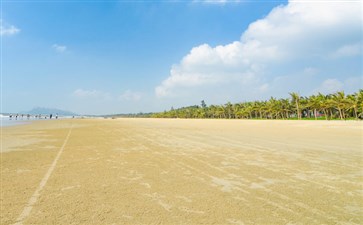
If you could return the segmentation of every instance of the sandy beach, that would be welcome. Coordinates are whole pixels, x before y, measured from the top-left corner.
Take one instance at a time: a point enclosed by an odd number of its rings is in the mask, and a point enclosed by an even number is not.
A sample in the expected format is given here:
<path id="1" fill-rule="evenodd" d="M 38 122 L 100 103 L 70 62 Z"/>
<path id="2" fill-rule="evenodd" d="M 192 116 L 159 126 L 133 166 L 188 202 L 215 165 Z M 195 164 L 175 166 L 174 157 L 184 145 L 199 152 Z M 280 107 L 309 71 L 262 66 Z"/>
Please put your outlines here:
<path id="1" fill-rule="evenodd" d="M 1 179 L 1 224 L 183 224 L 363 224 L 363 123 L 357 121 L 209 120 L 164 119 L 67 119 L 69 120 L 36 121 L 30 124 L 2 128 Z"/>

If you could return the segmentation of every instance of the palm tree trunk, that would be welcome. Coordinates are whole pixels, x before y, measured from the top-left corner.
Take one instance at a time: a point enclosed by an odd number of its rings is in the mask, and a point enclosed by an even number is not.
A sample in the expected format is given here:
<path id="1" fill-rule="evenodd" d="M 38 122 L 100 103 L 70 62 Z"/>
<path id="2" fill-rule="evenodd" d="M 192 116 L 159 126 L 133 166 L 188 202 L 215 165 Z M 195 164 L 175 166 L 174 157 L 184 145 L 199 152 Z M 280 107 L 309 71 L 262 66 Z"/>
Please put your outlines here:
<path id="1" fill-rule="evenodd" d="M 340 108 L 341 107 L 338 107 L 339 115 L 340 115 L 340 119 L 343 120 L 343 116 L 342 111 Z"/>
<path id="2" fill-rule="evenodd" d="M 299 107 L 297 99 L 296 101 L 297 115 L 298 119 L 302 118 L 301 117 L 299 110 Z"/>
<path id="3" fill-rule="evenodd" d="M 326 121 L 327 119 L 328 121 L 328 116 L 326 111 L 327 110 L 323 109 Z"/>
<path id="4" fill-rule="evenodd" d="M 314 109 L 314 115 L 316 121 L 317 119 L 317 111 L 318 110 Z"/>

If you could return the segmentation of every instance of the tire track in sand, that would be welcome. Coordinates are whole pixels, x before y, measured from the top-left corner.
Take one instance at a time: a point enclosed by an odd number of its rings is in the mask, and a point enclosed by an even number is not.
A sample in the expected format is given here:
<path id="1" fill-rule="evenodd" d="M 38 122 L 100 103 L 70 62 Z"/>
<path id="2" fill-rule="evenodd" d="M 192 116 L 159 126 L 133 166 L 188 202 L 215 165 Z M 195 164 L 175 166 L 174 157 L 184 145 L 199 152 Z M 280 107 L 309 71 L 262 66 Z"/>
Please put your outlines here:
<path id="1" fill-rule="evenodd" d="M 56 166 L 59 159 L 68 141 L 71 134 L 73 128 L 73 124 L 72 124 L 66 137 L 64 142 L 50 167 L 49 168 L 47 172 L 41 181 L 38 187 L 33 194 L 24 208 L 22 212 L 18 217 L 14 225 L 22 225 L 25 219 L 29 216 L 31 212 L 33 207 L 37 201 L 40 195 L 48 180 Z"/>

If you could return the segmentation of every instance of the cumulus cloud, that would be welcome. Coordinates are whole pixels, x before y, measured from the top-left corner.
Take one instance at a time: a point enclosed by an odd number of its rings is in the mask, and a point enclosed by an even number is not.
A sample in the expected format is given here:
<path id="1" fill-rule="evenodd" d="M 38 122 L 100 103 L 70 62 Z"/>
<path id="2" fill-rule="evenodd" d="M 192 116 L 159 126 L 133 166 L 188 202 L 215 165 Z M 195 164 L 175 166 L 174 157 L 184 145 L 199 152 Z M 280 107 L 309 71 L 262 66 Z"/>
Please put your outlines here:
<path id="1" fill-rule="evenodd" d="M 65 52 L 67 49 L 68 48 L 64 45 L 61 45 L 56 44 L 52 45 L 52 47 L 56 52 L 61 53 Z"/>
<path id="2" fill-rule="evenodd" d="M 156 96 L 161 97 L 173 95 L 173 90 L 182 87 L 194 87 L 203 85 L 207 85 L 211 86 L 216 85 L 232 83 L 236 83 L 245 84 L 255 80 L 255 73 L 259 71 L 260 69 L 259 65 L 250 63 L 249 61 L 244 59 L 240 50 L 241 46 L 241 42 L 235 42 L 225 46 L 218 46 L 213 48 L 206 44 L 193 48 L 189 54 L 183 58 L 179 65 L 173 65 L 170 72 L 171 76 L 164 80 L 160 86 L 156 87 Z"/>
<path id="3" fill-rule="evenodd" d="M 213 47 L 207 44 L 194 47 L 178 64 L 173 65 L 170 71 L 170 75 L 155 88 L 156 97 L 177 97 L 187 93 L 200 98 L 203 94 L 200 89 L 204 90 L 208 89 L 211 94 L 229 93 L 228 95 L 242 94 L 247 91 L 255 93 L 273 91 L 273 85 L 269 84 L 278 77 L 288 77 L 301 79 L 305 76 L 310 75 L 323 78 L 337 67 L 344 67 L 344 62 L 338 62 L 336 58 L 359 57 L 362 52 L 361 34 L 362 30 L 361 2 L 333 2 L 291 1 L 286 5 L 282 5 L 275 8 L 264 18 L 251 23 L 246 31 L 242 34 L 240 39 L 232 43 Z M 339 85 L 335 81 L 327 81 L 327 86 Z M 286 92 L 295 87 L 285 87 Z M 306 83 L 304 88 L 313 88 Z M 356 62 L 355 67 L 361 68 Z M 356 71 L 360 75 L 361 71 Z"/>
<path id="4" fill-rule="evenodd" d="M 363 78 L 361 77 L 350 77 L 343 80 L 341 80 L 334 78 L 329 78 L 323 81 L 312 93 L 313 94 L 320 93 L 318 92 L 325 94 L 330 94 L 334 93 L 338 91 L 346 91 L 347 93 L 351 93 L 355 92 L 359 89 L 363 88 L 362 86 L 363 84 Z"/>
<path id="5" fill-rule="evenodd" d="M 74 96 L 80 98 L 88 98 L 99 99 L 108 100 L 112 98 L 110 94 L 109 93 L 97 90 L 90 90 L 78 89 L 73 92 L 73 94 Z"/>
<path id="6" fill-rule="evenodd" d="M 137 92 L 134 92 L 130 90 L 126 90 L 123 94 L 120 95 L 119 99 L 125 101 L 138 101 L 140 100 L 142 96 L 141 93 Z"/>
<path id="7" fill-rule="evenodd" d="M 20 29 L 16 27 L 13 25 L 5 24 L 1 19 L 0 22 L 0 35 L 3 36 L 11 36 L 16 34 L 20 32 Z"/>
<path id="8" fill-rule="evenodd" d="M 342 82 L 337 79 L 328 79 L 324 81 L 323 81 L 319 88 L 318 86 L 317 92 L 321 92 L 326 94 L 330 93 L 333 93 L 337 91 L 341 91 L 343 87 L 343 82 Z"/>
<path id="9" fill-rule="evenodd" d="M 359 43 L 350 44 L 339 47 L 332 55 L 333 58 L 349 57 L 352 56 L 358 56 L 362 54 L 362 46 L 363 46 L 361 42 L 357 42 Z"/>

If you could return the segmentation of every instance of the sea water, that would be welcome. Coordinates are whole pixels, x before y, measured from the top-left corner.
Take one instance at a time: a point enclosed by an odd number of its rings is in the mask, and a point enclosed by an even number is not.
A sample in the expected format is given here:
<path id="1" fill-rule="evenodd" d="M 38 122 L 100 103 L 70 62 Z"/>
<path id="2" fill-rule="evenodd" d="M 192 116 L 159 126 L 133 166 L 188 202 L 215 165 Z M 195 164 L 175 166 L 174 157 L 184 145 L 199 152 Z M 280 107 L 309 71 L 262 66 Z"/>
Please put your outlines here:
<path id="1" fill-rule="evenodd" d="M 44 116 L 43 114 L 43 118 L 39 119 L 32 116 L 28 119 L 26 115 L 22 116 L 24 117 L 18 116 L 17 120 L 13 113 L 13 117 L 10 119 L 9 115 L 5 114 L 0 114 L 0 127 L 11 126 L 20 125 L 29 123 L 33 121 L 40 120 L 45 120 Z M 58 119 L 66 119 L 73 118 L 72 116 L 59 116 Z M 55 117 L 52 118 L 56 119 Z M 49 121 L 49 116 L 48 119 Z"/>
<path id="2" fill-rule="evenodd" d="M 20 125 L 24 124 L 29 123 L 31 119 L 28 120 L 26 117 L 22 118 L 19 118 L 16 120 L 13 115 L 13 117 L 12 119 L 7 115 L 0 114 L 0 127 L 11 126 Z"/>

